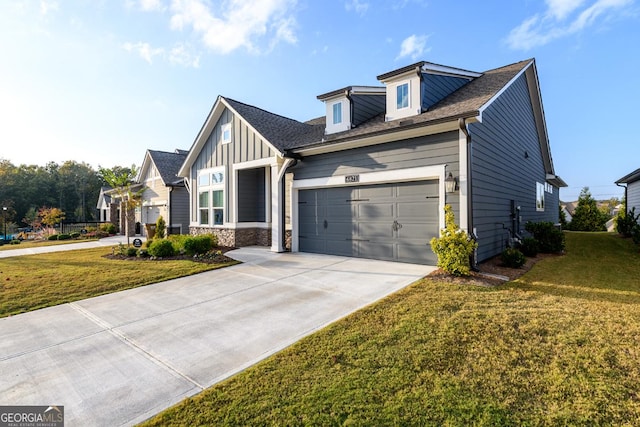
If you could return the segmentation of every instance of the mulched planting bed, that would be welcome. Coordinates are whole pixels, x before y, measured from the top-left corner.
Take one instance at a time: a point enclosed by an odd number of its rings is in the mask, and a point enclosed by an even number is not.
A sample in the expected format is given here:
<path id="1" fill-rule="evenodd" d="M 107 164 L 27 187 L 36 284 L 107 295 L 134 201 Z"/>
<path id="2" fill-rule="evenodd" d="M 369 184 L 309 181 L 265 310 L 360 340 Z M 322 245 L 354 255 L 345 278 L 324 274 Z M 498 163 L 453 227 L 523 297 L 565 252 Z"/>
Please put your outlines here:
<path id="1" fill-rule="evenodd" d="M 103 255 L 104 258 L 116 260 L 135 261 L 151 262 L 175 260 L 186 260 L 210 264 L 219 264 L 237 262 L 237 261 L 225 255 L 225 253 L 237 248 L 234 247 L 215 247 L 217 248 L 206 254 L 193 256 L 185 255 L 177 255 L 170 257 L 157 258 L 148 256 L 143 257 L 135 256 L 130 257 L 125 255 L 117 254 L 109 254 Z"/>
<path id="2" fill-rule="evenodd" d="M 479 264 L 480 272 L 473 272 L 467 277 L 457 277 L 445 272 L 441 269 L 438 269 L 428 275 L 428 277 L 435 280 L 458 284 L 471 285 L 475 285 L 489 287 L 497 286 L 516 279 L 528 272 L 537 262 L 550 257 L 563 256 L 559 254 L 539 254 L 535 257 L 527 257 L 526 262 L 521 268 L 511 268 L 503 266 L 499 255 L 483 262 Z M 496 275 L 508 278 L 508 280 L 490 276 Z"/>

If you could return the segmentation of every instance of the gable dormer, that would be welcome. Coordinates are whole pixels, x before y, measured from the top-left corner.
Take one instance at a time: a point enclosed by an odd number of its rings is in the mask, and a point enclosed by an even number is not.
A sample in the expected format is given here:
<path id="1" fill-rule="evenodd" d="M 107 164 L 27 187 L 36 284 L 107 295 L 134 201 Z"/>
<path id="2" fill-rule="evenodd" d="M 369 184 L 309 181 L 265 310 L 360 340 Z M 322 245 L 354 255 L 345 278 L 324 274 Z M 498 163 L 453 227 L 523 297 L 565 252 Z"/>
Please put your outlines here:
<path id="1" fill-rule="evenodd" d="M 440 65 L 423 61 L 377 76 L 378 80 L 384 84 L 386 89 L 386 111 L 385 120 L 389 121 L 417 115 L 428 110 L 432 106 L 472 80 L 482 75 L 481 73 Z"/>
<path id="2" fill-rule="evenodd" d="M 325 103 L 326 115 L 326 123 L 325 134 L 331 134 L 348 130 L 368 120 L 385 111 L 385 99 L 386 89 L 382 87 L 356 86 L 351 86 L 334 91 L 316 97 Z"/>

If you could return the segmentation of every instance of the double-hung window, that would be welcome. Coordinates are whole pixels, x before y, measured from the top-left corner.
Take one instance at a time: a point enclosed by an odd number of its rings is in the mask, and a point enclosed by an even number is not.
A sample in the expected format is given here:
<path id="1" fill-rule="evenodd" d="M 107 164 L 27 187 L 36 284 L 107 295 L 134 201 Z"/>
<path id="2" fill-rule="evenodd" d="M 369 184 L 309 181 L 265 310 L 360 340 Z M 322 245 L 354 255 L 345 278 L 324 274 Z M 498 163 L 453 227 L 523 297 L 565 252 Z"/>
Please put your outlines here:
<path id="1" fill-rule="evenodd" d="M 224 170 L 221 168 L 203 170 L 199 172 L 198 181 L 198 223 L 205 226 L 218 225 L 224 225 Z"/>

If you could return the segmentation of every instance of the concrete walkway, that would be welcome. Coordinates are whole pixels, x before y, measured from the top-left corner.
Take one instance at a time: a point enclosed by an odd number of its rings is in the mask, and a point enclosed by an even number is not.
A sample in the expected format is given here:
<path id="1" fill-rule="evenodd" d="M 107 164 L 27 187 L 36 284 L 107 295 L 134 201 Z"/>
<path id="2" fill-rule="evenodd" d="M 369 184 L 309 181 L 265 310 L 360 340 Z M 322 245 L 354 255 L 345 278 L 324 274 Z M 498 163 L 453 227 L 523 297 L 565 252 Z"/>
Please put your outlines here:
<path id="1" fill-rule="evenodd" d="M 4 258 L 18 256 L 57 252 L 100 247 L 108 247 L 116 245 L 120 243 L 127 244 L 127 236 L 113 236 L 86 242 L 70 243 L 48 246 L 26 248 L 22 248 L 18 245 L 13 249 L 0 251 L 0 258 Z M 134 238 L 139 238 L 144 241 L 147 239 L 143 237 L 129 237 L 131 244 Z"/>
<path id="2" fill-rule="evenodd" d="M 107 426 L 130 425 L 143 421 L 166 408 L 248 367 L 346 315 L 404 287 L 432 271 L 434 267 L 322 255 L 295 253 L 274 254 L 263 248 L 243 248 L 227 254 L 245 263 L 232 267 L 0 319 L 0 405 L 64 405 L 66 426 Z"/>

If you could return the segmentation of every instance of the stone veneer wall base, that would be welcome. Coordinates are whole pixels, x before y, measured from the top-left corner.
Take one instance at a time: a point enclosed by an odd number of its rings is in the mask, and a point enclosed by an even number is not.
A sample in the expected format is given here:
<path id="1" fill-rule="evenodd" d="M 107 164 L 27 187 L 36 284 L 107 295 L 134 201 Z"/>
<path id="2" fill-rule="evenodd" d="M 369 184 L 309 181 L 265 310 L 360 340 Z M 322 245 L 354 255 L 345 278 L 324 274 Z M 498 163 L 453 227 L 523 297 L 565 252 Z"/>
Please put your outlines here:
<path id="1" fill-rule="evenodd" d="M 255 246 L 253 245 L 264 246 L 271 246 L 271 229 L 257 228 L 243 228 L 235 229 L 221 228 L 195 227 L 191 226 L 190 229 L 190 235 L 214 234 L 218 239 L 218 245 L 223 246 L 232 247 Z"/>

